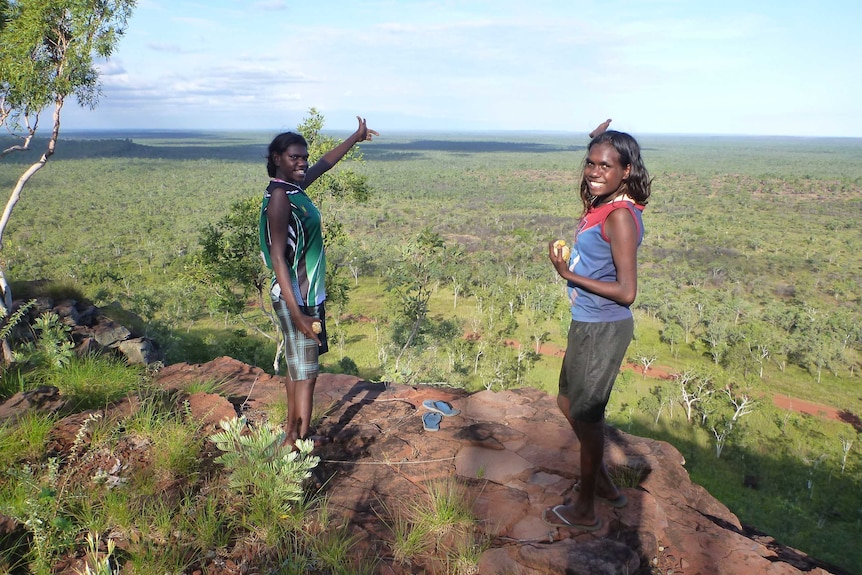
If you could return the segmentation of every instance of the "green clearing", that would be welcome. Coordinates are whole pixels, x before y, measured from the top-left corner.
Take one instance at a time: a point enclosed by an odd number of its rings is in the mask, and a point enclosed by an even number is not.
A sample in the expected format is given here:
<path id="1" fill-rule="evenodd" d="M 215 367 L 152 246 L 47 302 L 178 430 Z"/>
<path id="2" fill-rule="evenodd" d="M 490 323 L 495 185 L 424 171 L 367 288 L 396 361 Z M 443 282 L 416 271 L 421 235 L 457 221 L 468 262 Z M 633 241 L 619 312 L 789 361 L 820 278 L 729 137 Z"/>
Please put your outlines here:
<path id="1" fill-rule="evenodd" d="M 642 249 L 636 337 L 628 353 L 632 363 L 675 373 L 694 372 L 715 391 L 690 423 L 679 400 L 680 384 L 627 371 L 622 374 L 608 411 L 609 422 L 628 432 L 669 441 L 684 454 L 691 476 L 732 509 L 743 522 L 824 560 L 862 574 L 862 445 L 852 424 L 862 412 L 859 373 L 862 357 L 862 242 L 857 223 L 862 210 L 862 140 L 653 136 L 639 137 L 655 186 L 645 217 L 647 233 Z M 328 307 L 333 334 L 325 369 L 354 370 L 367 379 L 452 384 L 474 389 L 529 385 L 554 393 L 560 358 L 531 353 L 537 342 L 562 348 L 568 321 L 562 288 L 546 261 L 547 242 L 570 236 L 580 207 L 574 191 L 587 137 L 556 134 L 402 134 L 387 135 L 362 147 L 372 198 L 362 205 L 326 205 L 350 235 L 347 244 L 332 247 L 330 261 L 351 288 L 349 303 Z M 258 196 L 266 180 L 263 159 L 269 133 L 77 133 L 60 142 L 56 156 L 28 185 L 13 216 L 2 256 L 11 280 L 50 279 L 69 284 L 122 320 L 157 339 L 170 362 L 202 362 L 226 354 L 271 371 L 273 345 L 213 308 L 207 292 L 185 275 L 203 227 L 224 217 L 233 201 Z M 432 281 L 427 318 L 414 344 L 395 362 L 404 337 L 403 303 L 386 290 L 391 272 L 409 266 L 400 247 L 413 244 L 422 229 L 445 243 L 445 255 L 426 261 Z M 770 402 L 775 392 L 840 408 L 847 423 L 781 411 Z M 10 189 L 31 157 L 13 156 L 0 162 L 0 188 Z M 717 458 L 717 437 L 733 414 L 729 399 L 752 398 L 754 411 L 733 422 Z M 250 309 L 245 320 L 266 324 Z M 756 479 L 757 490 L 743 486 L 746 477 Z"/>

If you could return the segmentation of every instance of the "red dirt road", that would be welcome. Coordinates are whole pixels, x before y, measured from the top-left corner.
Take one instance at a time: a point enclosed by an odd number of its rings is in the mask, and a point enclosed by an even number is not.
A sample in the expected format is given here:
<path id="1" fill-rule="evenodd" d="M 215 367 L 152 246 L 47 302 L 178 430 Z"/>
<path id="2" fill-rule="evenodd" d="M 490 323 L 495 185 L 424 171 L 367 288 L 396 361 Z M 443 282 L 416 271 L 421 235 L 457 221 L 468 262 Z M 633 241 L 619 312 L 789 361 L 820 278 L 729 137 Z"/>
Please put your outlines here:
<path id="1" fill-rule="evenodd" d="M 839 409 L 829 406 L 806 401 L 796 398 L 794 398 L 780 394 L 773 394 L 773 403 L 780 408 L 836 420 L 845 421 L 841 416 L 841 412 Z"/>
<path id="2" fill-rule="evenodd" d="M 845 412 L 833 407 L 803 400 L 776 393 L 772 397 L 774 405 L 780 408 L 834 420 L 854 424 L 849 421 Z M 661 366 L 651 366 L 647 371 L 648 376 L 664 380 L 671 380 L 673 376 L 669 369 Z M 556 346 L 545 344 L 540 347 L 540 354 L 560 357 L 564 356 L 564 350 Z M 643 367 L 629 363 L 624 365 L 622 369 L 628 369 L 640 374 L 643 374 Z M 516 342 L 510 342 L 509 345 L 516 346 Z"/>

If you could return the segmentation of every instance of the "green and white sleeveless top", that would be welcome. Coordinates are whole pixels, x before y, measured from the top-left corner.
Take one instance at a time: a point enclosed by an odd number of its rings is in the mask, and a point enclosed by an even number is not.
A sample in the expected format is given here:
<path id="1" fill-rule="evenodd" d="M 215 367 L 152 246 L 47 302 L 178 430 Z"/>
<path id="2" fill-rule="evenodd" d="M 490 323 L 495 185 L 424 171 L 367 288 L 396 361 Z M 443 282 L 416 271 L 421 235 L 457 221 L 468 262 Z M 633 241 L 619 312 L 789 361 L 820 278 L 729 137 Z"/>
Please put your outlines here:
<path id="1" fill-rule="evenodd" d="M 269 247 L 271 243 L 271 236 L 267 219 L 267 208 L 273 192 L 278 189 L 285 190 L 291 203 L 291 213 L 287 236 L 286 259 L 289 266 L 294 294 L 298 303 L 304 306 L 317 306 L 326 300 L 325 285 L 325 259 L 320 212 L 299 185 L 273 178 L 265 191 L 261 207 L 259 223 L 259 238 L 262 257 L 268 268 L 272 269 Z M 281 293 L 280 287 L 273 277 L 272 294 L 277 297 Z"/>

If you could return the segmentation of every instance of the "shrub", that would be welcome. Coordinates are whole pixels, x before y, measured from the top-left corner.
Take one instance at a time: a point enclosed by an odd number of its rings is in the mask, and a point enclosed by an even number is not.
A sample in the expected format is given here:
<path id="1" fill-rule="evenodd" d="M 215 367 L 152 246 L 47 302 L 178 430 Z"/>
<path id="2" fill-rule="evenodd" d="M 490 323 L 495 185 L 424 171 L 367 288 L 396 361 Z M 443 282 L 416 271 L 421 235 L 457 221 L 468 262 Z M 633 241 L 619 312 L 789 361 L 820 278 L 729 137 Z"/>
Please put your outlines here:
<path id="1" fill-rule="evenodd" d="M 313 440 L 297 440 L 295 450 L 285 443 L 286 435 L 278 425 L 266 421 L 256 428 L 249 428 L 245 417 L 221 421 L 220 426 L 224 430 L 209 437 L 223 454 L 215 459 L 229 471 L 229 486 L 251 496 L 252 501 L 265 502 L 280 514 L 287 512 L 293 504 L 301 501 L 303 494 L 302 482 L 311 477 L 311 471 L 319 462 L 319 457 L 311 455 Z"/>

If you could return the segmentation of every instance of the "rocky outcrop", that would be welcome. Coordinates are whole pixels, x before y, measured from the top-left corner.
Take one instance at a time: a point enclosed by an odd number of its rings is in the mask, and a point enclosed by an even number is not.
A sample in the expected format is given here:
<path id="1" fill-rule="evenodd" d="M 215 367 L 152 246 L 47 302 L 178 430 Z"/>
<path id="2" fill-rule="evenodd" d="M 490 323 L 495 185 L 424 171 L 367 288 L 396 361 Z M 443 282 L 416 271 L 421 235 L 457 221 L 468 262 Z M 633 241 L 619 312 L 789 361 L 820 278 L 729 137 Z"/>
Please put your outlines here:
<path id="1" fill-rule="evenodd" d="M 414 564 L 395 562 L 389 544 L 393 536 L 384 516 L 408 502 L 421 501 L 430 480 L 454 478 L 465 488 L 474 515 L 489 544 L 472 572 L 484 575 L 612 574 L 737 575 L 844 575 L 841 571 L 743 526 L 735 515 L 687 476 L 682 455 L 667 443 L 633 436 L 608 427 L 607 464 L 626 478 L 628 504 L 620 509 L 598 502 L 597 510 L 603 527 L 592 533 L 548 526 L 542 519 L 542 510 L 569 497 L 579 474 L 579 445 L 551 396 L 533 389 L 470 393 L 440 386 L 383 385 L 344 375 L 321 374 L 315 394 L 316 410 L 324 414 L 315 432 L 330 439 L 316 451 L 322 460 L 316 476 L 327 499 L 332 525 L 347 524 L 354 537 L 356 552 L 379 558 L 377 574 L 400 575 L 434 571 Z M 253 423 L 266 418 L 270 404 L 284 401 L 283 381 L 258 369 L 225 357 L 201 365 L 177 364 L 159 370 L 157 382 L 168 391 L 182 391 L 199 381 L 219 381 L 219 393 L 172 393 L 200 423 L 204 434 L 213 432 L 221 420 L 243 414 Z M 147 448 L 130 435 L 115 454 L 98 451 L 88 456 L 88 475 L 99 473 L 109 484 L 122 484 L 138 463 L 135 454 Z M 0 424 L 31 410 L 56 413 L 65 405 L 55 388 L 41 388 L 13 396 L 0 406 Z M 103 414 L 81 411 L 59 419 L 51 433 L 47 455 L 58 458 L 74 449 L 87 420 Z M 439 432 L 424 431 L 421 418 L 425 399 L 445 400 L 461 412 L 443 419 Z M 110 407 L 103 417 L 116 419 L 138 410 L 140 399 L 132 396 Z M 0 539 L 21 529 L 0 515 Z M 229 575 L 249 572 L 212 566 L 208 572 Z"/>
<path id="2" fill-rule="evenodd" d="M 163 360 L 155 340 L 135 334 L 126 327 L 113 321 L 94 305 L 72 299 L 57 301 L 45 296 L 36 298 L 36 302 L 27 315 L 28 321 L 21 322 L 13 332 L 13 339 L 25 340 L 34 338 L 33 330 L 28 326 L 44 313 L 56 313 L 63 325 L 68 326 L 76 354 L 81 356 L 91 353 L 113 353 L 124 358 L 131 365 L 150 365 Z M 23 303 L 19 301 L 13 305 L 13 310 Z"/>
<path id="3" fill-rule="evenodd" d="M 30 411 L 34 411 L 46 414 L 57 414 L 65 407 L 67 402 L 60 394 L 58 388 L 51 386 L 40 386 L 35 389 L 16 393 L 0 405 L 0 424 L 13 423 L 22 415 Z"/>
<path id="4" fill-rule="evenodd" d="M 579 476 L 579 445 L 551 396 L 533 389 L 472 393 L 442 387 L 375 384 L 351 376 L 322 374 L 318 381 L 315 402 L 327 412 L 316 431 L 332 440 L 320 448 L 322 477 L 331 508 L 339 513 L 370 552 L 385 557 L 379 543 L 391 537 L 380 515 L 382 509 L 395 509 L 400 502 L 414 500 L 429 480 L 455 476 L 469 488 L 475 514 L 492 543 L 481 557 L 477 573 L 506 575 L 673 573 L 677 575 L 811 574 L 842 573 L 760 534 L 750 533 L 734 514 L 688 477 L 681 454 L 667 443 L 633 436 L 608 427 L 607 462 L 628 475 L 631 486 L 624 489 L 629 504 L 619 509 L 599 503 L 597 510 L 604 527 L 593 533 L 550 527 L 541 520 L 542 510 L 564 500 Z M 280 379 L 226 357 L 201 365 L 177 364 L 163 369 L 158 376 L 162 386 L 181 389 L 190 382 L 204 380 L 223 382 L 221 391 L 228 399 L 213 395 L 197 400 L 195 409 L 213 425 L 233 407 L 250 418 L 261 417 L 267 402 L 284 401 L 284 390 Z M 439 432 L 424 431 L 421 419 L 423 399 L 448 400 L 461 414 L 444 418 Z M 405 566 L 386 561 L 379 573 L 411 573 Z"/>
<path id="5" fill-rule="evenodd" d="M 668 443 L 633 436 L 607 427 L 607 464 L 627 479 L 625 508 L 598 503 L 597 510 L 603 526 L 594 533 L 551 527 L 542 520 L 543 510 L 568 498 L 579 475 L 579 445 L 551 396 L 534 389 L 471 393 L 447 387 L 371 383 L 352 376 L 321 374 L 314 397 L 319 412 L 325 412 L 315 432 L 329 439 L 316 450 L 322 460 L 315 476 L 325 492 L 331 510 L 350 526 L 358 546 L 381 560 L 379 573 L 406 575 L 415 567 L 394 562 L 385 546 L 392 533 L 381 516 L 405 502 L 418 500 L 431 480 L 456 477 L 467 489 L 475 516 L 491 545 L 481 554 L 477 573 L 484 575 L 608 574 L 743 575 L 839 574 L 843 572 L 741 525 L 737 517 L 688 476 L 682 455 Z M 225 356 L 205 364 L 177 364 L 159 369 L 156 381 L 167 390 L 182 390 L 199 381 L 219 382 L 219 393 L 181 394 L 182 400 L 205 434 L 212 433 L 223 419 L 245 414 L 253 423 L 267 417 L 267 406 L 285 401 L 283 379 Z M 45 312 L 54 312 L 70 330 L 77 353 L 107 352 L 120 354 L 131 364 L 154 364 L 161 359 L 156 343 L 118 324 L 89 303 L 41 297 L 29 312 L 30 323 Z M 0 406 L 0 424 L 11 424 L 27 411 L 61 414 L 67 403 L 54 387 L 42 387 L 13 395 Z M 88 412 L 64 416 L 52 430 L 48 456 L 60 456 L 72 449 L 86 420 L 99 414 Z M 439 431 L 426 431 L 421 424 L 425 399 L 447 400 L 460 414 L 443 418 Z M 91 461 L 109 481 L 124 482 L 122 464 L 110 454 L 95 454 Z M 110 407 L 112 418 L 137 410 L 138 399 L 131 397 Z M 0 538 L 17 528 L 0 515 Z M 32 337 L 32 329 L 23 321 L 16 332 L 19 338 Z"/>

